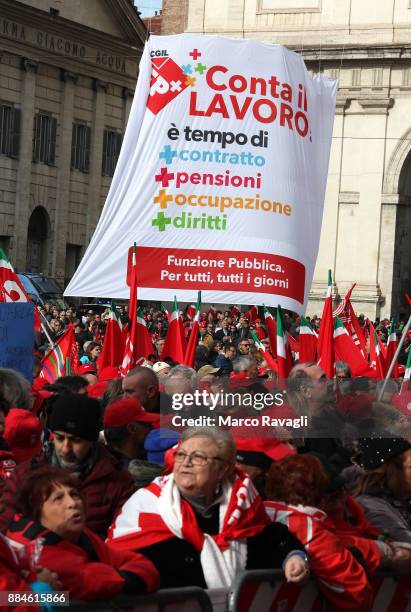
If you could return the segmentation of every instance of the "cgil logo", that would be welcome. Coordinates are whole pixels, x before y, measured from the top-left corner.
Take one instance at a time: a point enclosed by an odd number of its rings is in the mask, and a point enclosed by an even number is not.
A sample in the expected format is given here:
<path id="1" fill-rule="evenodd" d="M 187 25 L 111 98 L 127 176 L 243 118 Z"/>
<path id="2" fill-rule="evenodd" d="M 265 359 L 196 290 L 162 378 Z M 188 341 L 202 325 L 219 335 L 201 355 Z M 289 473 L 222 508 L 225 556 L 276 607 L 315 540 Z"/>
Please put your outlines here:
<path id="1" fill-rule="evenodd" d="M 150 57 L 168 57 L 168 54 L 167 50 L 153 50 L 150 55 L 152 56 Z"/>

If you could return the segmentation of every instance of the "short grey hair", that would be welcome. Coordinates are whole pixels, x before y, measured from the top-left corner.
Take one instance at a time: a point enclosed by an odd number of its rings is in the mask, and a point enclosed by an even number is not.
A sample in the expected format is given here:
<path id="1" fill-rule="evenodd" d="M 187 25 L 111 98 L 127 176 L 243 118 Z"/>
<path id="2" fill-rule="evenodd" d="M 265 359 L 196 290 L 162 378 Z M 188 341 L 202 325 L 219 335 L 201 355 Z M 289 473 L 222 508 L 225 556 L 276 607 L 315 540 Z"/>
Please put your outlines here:
<path id="1" fill-rule="evenodd" d="M 247 371 L 252 364 L 254 360 L 247 356 L 240 356 L 233 361 L 233 370 L 235 374 L 238 374 Z"/>
<path id="2" fill-rule="evenodd" d="M 342 370 L 342 371 L 346 377 L 351 378 L 352 375 L 350 367 L 345 361 L 340 360 L 335 362 L 335 370 Z"/>
<path id="3" fill-rule="evenodd" d="M 198 382 L 197 373 L 194 369 L 184 365 L 177 365 L 170 370 L 163 380 L 163 384 L 165 392 L 167 393 L 167 386 L 170 381 L 176 378 L 185 380 L 191 388 L 193 392 L 198 388 Z"/>
<path id="4" fill-rule="evenodd" d="M 181 439 L 181 443 L 195 437 L 203 437 L 211 439 L 217 447 L 218 451 L 218 456 L 231 464 L 234 464 L 236 459 L 236 444 L 234 439 L 230 432 L 214 427 L 195 427 L 187 428 L 182 434 Z"/>
<path id="5" fill-rule="evenodd" d="M 19 408 L 31 410 L 32 407 L 31 390 L 29 382 L 18 372 L 12 369 L 4 368 L 0 368 L 0 391 L 9 406 Z"/>

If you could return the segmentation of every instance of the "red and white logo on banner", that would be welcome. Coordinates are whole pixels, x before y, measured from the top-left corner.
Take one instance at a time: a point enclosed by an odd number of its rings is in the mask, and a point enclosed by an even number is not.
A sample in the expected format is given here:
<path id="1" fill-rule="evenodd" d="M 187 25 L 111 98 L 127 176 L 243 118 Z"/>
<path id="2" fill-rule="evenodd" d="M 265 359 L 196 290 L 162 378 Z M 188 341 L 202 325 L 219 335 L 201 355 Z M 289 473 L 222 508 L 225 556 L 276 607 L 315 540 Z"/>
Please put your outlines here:
<path id="1" fill-rule="evenodd" d="M 152 58 L 152 74 L 150 86 L 150 91 L 147 103 L 147 106 L 152 113 L 156 115 L 168 104 L 178 96 L 188 86 L 186 83 L 187 78 L 180 67 L 169 57 Z"/>

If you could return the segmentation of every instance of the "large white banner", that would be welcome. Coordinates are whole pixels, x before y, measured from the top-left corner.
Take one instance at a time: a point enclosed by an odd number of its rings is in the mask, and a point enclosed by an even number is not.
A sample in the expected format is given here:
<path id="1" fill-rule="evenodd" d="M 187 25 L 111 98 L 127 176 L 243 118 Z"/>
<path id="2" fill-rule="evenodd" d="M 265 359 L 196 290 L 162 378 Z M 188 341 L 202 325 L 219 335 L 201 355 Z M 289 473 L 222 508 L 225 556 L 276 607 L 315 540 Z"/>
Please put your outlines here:
<path id="1" fill-rule="evenodd" d="M 298 313 L 304 313 L 318 251 L 337 87 L 337 82 L 321 75 L 310 76 L 301 56 L 281 46 L 246 40 L 194 35 L 152 36 L 147 43 L 141 62 L 139 78 L 119 160 L 101 217 L 85 255 L 64 295 L 128 298 L 126 273 L 129 248 L 137 242 L 139 299 L 169 300 L 175 293 L 181 301 L 192 301 L 201 289 L 204 302 L 280 305 Z"/>

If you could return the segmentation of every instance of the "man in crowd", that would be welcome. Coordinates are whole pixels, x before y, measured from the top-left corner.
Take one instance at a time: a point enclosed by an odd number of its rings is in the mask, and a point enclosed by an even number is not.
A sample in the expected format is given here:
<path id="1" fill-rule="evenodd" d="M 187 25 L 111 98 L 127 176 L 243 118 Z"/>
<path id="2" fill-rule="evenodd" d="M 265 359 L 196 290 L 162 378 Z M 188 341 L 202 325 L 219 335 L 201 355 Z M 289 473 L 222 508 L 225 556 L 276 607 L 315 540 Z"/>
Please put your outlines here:
<path id="1" fill-rule="evenodd" d="M 220 369 L 220 376 L 229 376 L 233 369 L 232 361 L 236 353 L 235 345 L 231 343 L 227 343 L 224 347 L 224 354 L 219 354 L 215 360 L 214 366 Z"/>
<path id="2" fill-rule="evenodd" d="M 159 415 L 147 412 L 143 408 L 138 400 L 133 398 L 124 398 L 110 403 L 106 410 L 103 418 L 104 428 L 104 435 L 109 447 L 110 451 L 119 457 L 123 466 L 129 470 L 133 477 L 137 488 L 145 487 L 155 478 L 161 475 L 162 470 L 158 463 L 147 462 L 147 455 L 144 445 L 147 436 L 153 427 L 158 427 L 160 420 Z"/>
<path id="3" fill-rule="evenodd" d="M 287 381 L 287 400 L 298 415 L 308 417 L 308 429 L 301 452 L 316 452 L 327 456 L 329 460 L 341 469 L 350 465 L 350 453 L 342 446 L 340 438 L 345 423 L 337 411 L 335 393 L 333 389 L 333 382 L 327 379 L 324 371 L 313 361 L 296 365 L 292 368 Z"/>
<path id="4" fill-rule="evenodd" d="M 6 510 L 0 518 L 0 529 L 5 527 L 12 520 L 14 513 L 16 489 L 31 470 L 46 463 L 60 467 L 75 475 L 79 479 L 81 490 L 85 498 L 87 526 L 104 538 L 111 523 L 122 506 L 135 490 L 133 479 L 129 472 L 121 466 L 121 462 L 117 459 L 98 441 L 101 419 L 100 405 L 97 400 L 78 394 L 65 394 L 56 396 L 53 403 L 47 425 L 53 434 L 53 441 L 43 455 L 19 464 L 7 481 L 5 493 L 7 504 Z"/>
<path id="5" fill-rule="evenodd" d="M 159 389 L 159 382 L 157 376 L 152 369 L 143 366 L 139 366 L 129 371 L 122 381 L 123 397 L 137 399 L 147 412 L 156 413 L 160 413 L 160 407 L 167 406 L 167 399 Z"/>

